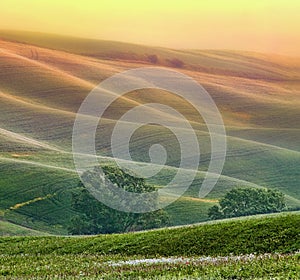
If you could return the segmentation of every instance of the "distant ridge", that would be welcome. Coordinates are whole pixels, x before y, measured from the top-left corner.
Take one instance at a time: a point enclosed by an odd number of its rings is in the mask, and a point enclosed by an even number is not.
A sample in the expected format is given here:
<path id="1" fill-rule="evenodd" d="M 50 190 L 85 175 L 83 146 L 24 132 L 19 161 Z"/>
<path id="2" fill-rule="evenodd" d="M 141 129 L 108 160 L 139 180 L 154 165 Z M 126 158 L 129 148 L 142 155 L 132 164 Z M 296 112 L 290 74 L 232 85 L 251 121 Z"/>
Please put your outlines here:
<path id="1" fill-rule="evenodd" d="M 181 68 L 213 74 L 228 75 L 255 79 L 282 80 L 300 79 L 300 57 L 291 57 L 280 55 L 271 55 L 255 52 L 251 52 L 231 50 L 180 50 L 148 46 L 130 43 L 114 41 L 82 38 L 53 34 L 36 32 L 22 31 L 0 30 L 0 39 L 29 44 L 55 50 L 59 50 L 92 57 L 110 60 L 119 60 L 135 62 L 153 65 L 157 65 L 177 68 Z"/>

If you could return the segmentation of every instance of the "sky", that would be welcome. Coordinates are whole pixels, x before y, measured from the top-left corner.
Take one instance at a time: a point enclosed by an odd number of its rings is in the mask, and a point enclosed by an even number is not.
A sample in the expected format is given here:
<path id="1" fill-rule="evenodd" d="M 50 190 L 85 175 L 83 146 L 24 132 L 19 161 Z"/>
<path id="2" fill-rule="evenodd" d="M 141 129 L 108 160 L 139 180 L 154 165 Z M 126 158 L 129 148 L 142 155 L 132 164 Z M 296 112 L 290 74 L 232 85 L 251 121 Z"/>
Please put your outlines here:
<path id="1" fill-rule="evenodd" d="M 0 5 L 0 29 L 23 30 L 62 34 L 90 38 L 129 42 L 175 48 L 202 49 L 226 49 L 255 51 L 300 56 L 300 0 L 160 0 L 76 0 L 1 0 Z"/>

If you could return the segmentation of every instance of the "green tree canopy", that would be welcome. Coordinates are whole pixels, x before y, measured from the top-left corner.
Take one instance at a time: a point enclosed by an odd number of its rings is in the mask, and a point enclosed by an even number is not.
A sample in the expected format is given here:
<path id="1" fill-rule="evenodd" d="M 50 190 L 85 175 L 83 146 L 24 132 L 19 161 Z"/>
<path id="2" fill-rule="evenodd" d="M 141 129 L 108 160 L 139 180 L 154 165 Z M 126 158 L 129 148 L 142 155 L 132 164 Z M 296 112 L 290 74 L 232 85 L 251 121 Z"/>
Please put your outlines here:
<path id="1" fill-rule="evenodd" d="M 277 212 L 284 210 L 286 208 L 284 194 L 278 191 L 274 190 L 267 189 L 249 188 L 238 188 L 230 191 L 220 200 L 219 205 L 214 206 L 209 209 L 208 214 L 211 219 L 217 219 L 251 215 L 268 213 Z"/>
<path id="2" fill-rule="evenodd" d="M 72 207 L 76 212 L 80 213 L 72 218 L 69 227 L 69 234 L 89 234 L 112 233 L 117 233 L 138 230 L 155 228 L 168 225 L 169 221 L 168 216 L 164 210 L 158 210 L 153 212 L 149 212 L 141 214 L 137 213 L 123 212 L 110 208 L 97 200 L 88 192 L 80 181 L 77 188 L 72 194 Z M 108 180 L 115 185 L 127 191 L 139 193 L 156 191 L 154 187 L 146 183 L 144 179 L 131 175 L 116 167 L 108 166 L 103 166 L 102 169 L 106 180 Z M 95 168 L 93 171 L 89 171 L 82 175 L 88 177 L 90 182 L 96 182 L 99 175 L 99 168 Z M 113 200 L 113 194 L 107 194 L 112 196 Z"/>

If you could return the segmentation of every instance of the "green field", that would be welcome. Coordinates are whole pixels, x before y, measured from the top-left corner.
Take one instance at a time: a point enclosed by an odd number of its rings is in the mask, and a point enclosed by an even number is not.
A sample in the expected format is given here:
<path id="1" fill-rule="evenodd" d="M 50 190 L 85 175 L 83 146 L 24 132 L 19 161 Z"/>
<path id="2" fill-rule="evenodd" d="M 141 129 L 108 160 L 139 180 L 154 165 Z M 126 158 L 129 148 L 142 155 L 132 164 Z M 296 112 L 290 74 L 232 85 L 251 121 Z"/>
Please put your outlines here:
<path id="1" fill-rule="evenodd" d="M 72 130 L 77 110 L 88 93 L 102 80 L 114 74 L 128 69 L 153 65 L 147 59 L 147 55 L 156 54 L 158 58 L 157 66 L 171 67 L 168 61 L 176 57 L 184 62 L 182 68 L 176 69 L 192 77 L 205 87 L 218 105 L 226 127 L 228 148 L 226 161 L 222 175 L 214 190 L 203 200 L 198 199 L 198 192 L 210 159 L 210 141 L 206 126 L 193 107 L 173 94 L 156 90 L 145 90 L 132 92 L 116 101 L 105 113 L 97 134 L 97 149 L 100 161 L 113 162 L 110 146 L 110 138 L 114 125 L 123 113 L 137 105 L 152 102 L 162 103 L 171 106 L 180 112 L 190 121 L 200 143 L 201 158 L 197 175 L 191 187 L 182 198 L 166 208 L 174 225 L 197 223 L 208 219 L 207 210 L 231 189 L 237 187 L 265 187 L 279 190 L 285 193 L 287 205 L 290 209 L 300 209 L 300 127 L 300 103 L 299 94 L 300 60 L 295 58 L 246 52 L 203 50 L 175 50 L 107 41 L 82 39 L 35 33 L 0 31 L 0 171 L 0 212 L 3 219 L 33 229 L 55 234 L 66 234 L 70 218 L 76 214 L 71 208 L 70 193 L 78 184 L 79 178 L 75 171 L 72 156 Z M 161 126 L 149 125 L 140 128 L 131 139 L 131 154 L 137 165 L 147 162 L 150 169 L 148 150 L 152 144 L 159 143 L 167 147 L 168 154 L 167 164 L 159 174 L 149 181 L 157 186 L 165 186 L 178 170 L 180 158 L 177 138 Z M 173 118 L 165 112 L 157 111 L 157 117 L 167 119 L 176 129 L 181 129 L 181 121 Z M 190 170 L 184 170 L 186 177 L 190 176 Z"/>
<path id="2" fill-rule="evenodd" d="M 2 30 L 0 34 L 0 279 L 300 279 L 300 126 L 300 58 L 227 50 L 179 50 L 107 41 L 29 32 L 8 31 Z M 71 218 L 79 214 L 72 207 L 72 193 L 79 183 L 79 177 L 75 169 L 72 152 L 72 130 L 77 111 L 85 98 L 94 87 L 106 78 L 126 70 L 146 66 L 161 66 L 176 70 L 192 77 L 206 89 L 215 101 L 223 117 L 227 135 L 227 154 L 224 168 L 216 187 L 204 198 L 198 198 L 199 189 L 205 177 L 211 155 L 211 143 L 206 125 L 193 106 L 172 93 L 155 89 L 133 91 L 116 100 L 105 112 L 96 134 L 96 148 L 99 162 L 113 165 L 115 161 L 111 149 L 111 136 L 117 120 L 126 112 L 134 107 L 148 103 L 161 103 L 174 108 L 188 119 L 199 142 L 201 157 L 195 179 L 189 189 L 176 201 L 165 208 L 170 218 L 171 227 L 154 230 L 121 234 L 85 236 L 68 236 L 68 228 Z M 230 190 L 237 187 L 266 188 L 279 190 L 285 194 L 287 211 L 282 213 L 209 221 L 208 209 L 217 203 Z M 168 184 L 179 170 L 180 162 L 180 147 L 177 139 L 169 130 L 158 125 L 150 124 L 138 128 L 131 138 L 130 151 L 134 164 L 152 169 L 157 166 L 152 163 L 148 152 L 151 146 L 158 143 L 164 146 L 167 152 L 167 161 L 158 174 L 146 181 L 160 188 Z M 154 115 L 156 119 L 164 119 L 178 131 L 187 135 L 193 131 L 183 128 L 181 120 L 165 112 L 144 106 L 144 113 Z M 191 169 L 181 169 L 184 179 L 189 180 Z M 107 92 L 101 97 L 108 98 L 111 93 Z M 150 59 L 154 54 L 156 61 Z M 96 116 L 88 115 L 91 120 Z"/>
<path id="3" fill-rule="evenodd" d="M 104 235 L 85 237 L 60 237 L 56 236 L 38 237 L 4 237 L 0 239 L 0 275 L 6 279 L 45 279 L 46 275 L 52 279 L 184 279 L 298 279 L 300 275 L 299 257 L 300 241 L 299 237 L 300 233 L 300 212 L 265 215 L 205 223 L 198 225 L 123 234 Z"/>
<path id="4" fill-rule="evenodd" d="M 34 236 L 45 235 L 47 234 L 39 231 L 33 230 L 29 228 L 24 227 L 5 221 L 0 221 L 0 230 L 1 236 Z"/>

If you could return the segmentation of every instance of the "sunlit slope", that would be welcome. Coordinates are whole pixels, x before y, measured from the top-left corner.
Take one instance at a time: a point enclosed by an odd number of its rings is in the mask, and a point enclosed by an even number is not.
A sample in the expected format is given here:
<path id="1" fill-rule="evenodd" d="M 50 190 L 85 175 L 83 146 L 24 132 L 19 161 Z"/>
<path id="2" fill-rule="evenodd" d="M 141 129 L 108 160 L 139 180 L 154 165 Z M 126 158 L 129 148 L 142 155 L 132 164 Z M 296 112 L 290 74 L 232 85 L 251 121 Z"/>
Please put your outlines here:
<path id="1" fill-rule="evenodd" d="M 119 42 L 98 40 L 79 38 L 49 34 L 30 32 L 0 30 L 0 38 L 31 44 L 52 49 L 56 49 L 97 58 L 112 60 L 112 59 L 142 62 L 149 63 L 148 55 L 156 55 L 158 59 L 157 63 L 164 65 L 173 65 L 170 61 L 175 58 L 181 60 L 184 64 L 186 68 L 212 73 L 254 78 L 262 78 L 276 80 L 299 78 L 299 67 L 300 59 L 286 60 L 285 57 L 249 53 L 245 52 L 219 51 L 209 50 L 205 51 L 193 50 L 178 50 L 155 47 L 144 46 Z"/>
<path id="2" fill-rule="evenodd" d="M 222 176 L 217 185 L 205 200 L 198 200 L 198 192 L 210 159 L 210 140 L 205 124 L 194 108 L 178 97 L 170 93 L 157 90 L 145 90 L 129 93 L 114 103 L 106 112 L 97 133 L 97 149 L 104 162 L 111 162 L 110 137 L 116 121 L 128 110 L 138 105 L 150 102 L 162 103 L 170 106 L 182 113 L 191 122 L 200 143 L 201 157 L 198 174 L 191 188 L 184 197 L 167 208 L 173 224 L 193 223 L 207 219 L 207 210 L 230 189 L 238 186 L 265 187 L 282 190 L 287 196 L 288 207 L 296 208 L 300 206 L 299 184 L 300 180 L 300 103 L 299 60 L 291 58 L 230 51 L 181 51 L 64 37 L 33 35 L 29 38 L 21 37 L 16 33 L 6 33 L 6 40 L 0 40 L 0 190 L 0 208 L 5 218 L 23 225 L 56 233 L 66 233 L 67 224 L 73 213 L 70 209 L 70 193 L 79 180 L 74 168 L 71 151 L 73 125 L 78 108 L 86 96 L 99 82 L 115 73 L 133 68 L 154 65 L 144 59 L 149 54 L 157 54 L 159 59 L 156 65 L 171 66 L 166 60 L 176 58 L 184 61 L 184 66 L 179 70 L 197 80 L 211 94 L 222 114 L 226 126 L 228 147 L 227 157 Z M 149 162 L 148 148 L 153 144 L 159 143 L 166 146 L 168 153 L 167 166 L 150 182 L 160 187 L 167 184 L 176 172 L 179 165 L 179 146 L 176 137 L 160 126 L 150 125 L 140 128 L 131 139 L 130 151 L 135 162 Z M 147 108 L 148 113 L 167 120 L 180 131 L 181 122 L 167 113 Z M 129 52 L 134 56 L 120 56 L 120 53 Z M 90 119 L 96 116 L 85 116 Z M 190 174 L 186 169 L 186 177 Z"/>
<path id="3" fill-rule="evenodd" d="M 33 102 L 68 111 L 76 112 L 83 100 L 90 90 L 105 78 L 115 73 L 134 67 L 146 66 L 144 64 L 94 59 L 58 51 L 39 48 L 30 45 L 1 41 L 1 90 L 5 93 L 18 97 L 29 102 Z M 298 91 L 299 82 L 296 78 L 292 81 L 295 85 L 291 85 L 291 81 L 283 80 L 278 81 L 267 78 L 257 79 L 233 77 L 229 75 L 206 74 L 207 72 L 182 70 L 180 70 L 191 76 L 201 83 L 213 97 L 221 111 L 227 125 L 250 126 L 258 127 L 293 128 L 297 129 L 300 120 Z M 116 118 L 117 111 L 120 114 L 139 103 L 143 103 L 155 100 L 166 103 L 177 109 L 181 108 L 189 120 L 199 121 L 194 112 L 183 108 L 179 99 L 170 94 L 155 92 L 141 94 L 139 92 L 129 94 L 127 99 L 121 99 L 107 113 L 107 117 Z M 255 73 L 261 66 L 260 62 L 250 64 Z M 31 48 L 40 55 L 36 57 L 31 55 Z M 289 74 L 298 69 L 296 68 L 289 69 Z M 285 66 L 279 64 L 278 69 Z M 229 61 L 227 67 L 231 67 Z"/>
<path id="4" fill-rule="evenodd" d="M 300 173 L 299 170 L 300 152 L 276 146 L 230 136 L 227 138 L 228 146 L 227 157 L 223 173 L 224 175 L 243 180 L 249 181 L 259 185 L 268 186 L 281 189 L 290 194 L 299 197 L 299 190 L 298 185 Z M 22 120 L 31 119 L 19 128 L 23 129 L 26 124 L 28 125 L 26 143 L 33 143 L 36 148 L 52 149 L 58 151 L 62 150 L 67 152 L 71 152 L 71 143 L 73 119 L 57 114 L 48 114 L 43 111 L 39 113 L 38 111 L 31 112 L 30 110 L 20 116 L 20 110 L 15 119 L 15 123 L 23 124 Z M 180 151 L 178 142 L 175 136 L 169 131 L 158 126 L 151 125 L 139 129 L 133 136 L 131 142 L 130 151 L 133 159 L 137 161 L 146 162 L 150 160 L 148 152 L 149 148 L 155 143 L 159 143 L 163 145 L 167 148 L 168 154 L 167 164 L 175 167 L 179 166 L 180 160 Z M 102 122 L 104 125 L 99 129 L 97 139 L 97 149 L 100 155 L 111 157 L 110 144 L 111 133 L 116 122 L 107 120 Z M 207 132 L 196 130 L 196 134 L 200 143 L 201 156 L 199 170 L 207 170 L 208 165 L 210 158 L 210 139 Z M 4 136 L 2 153 L 9 157 L 14 157 L 13 146 L 7 154 L 7 146 L 11 146 L 7 140 L 8 135 L 10 135 L 10 139 L 19 141 L 24 137 L 22 133 L 17 135 L 13 134 L 7 130 L 3 130 Z M 60 163 L 59 158 L 64 158 L 59 153 L 56 157 L 50 156 L 45 152 L 34 153 L 33 161 L 43 161 L 51 162 L 53 157 L 54 163 Z M 72 163 L 72 157 L 65 163 L 62 167 L 69 168 Z M 15 147 L 16 151 L 22 152 L 19 147 Z M 192 132 L 184 131 L 185 135 Z M 48 122 L 49 118 L 54 122 Z"/>

